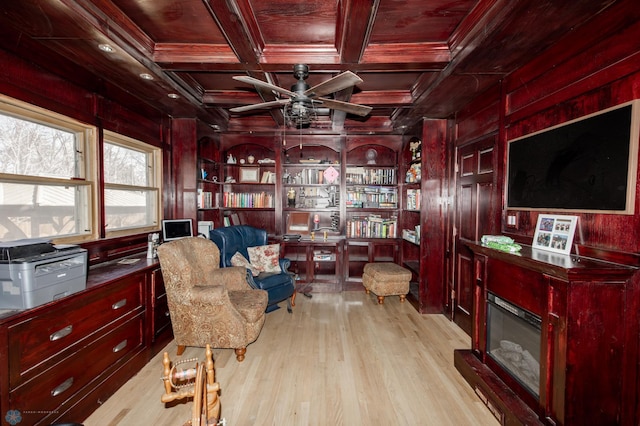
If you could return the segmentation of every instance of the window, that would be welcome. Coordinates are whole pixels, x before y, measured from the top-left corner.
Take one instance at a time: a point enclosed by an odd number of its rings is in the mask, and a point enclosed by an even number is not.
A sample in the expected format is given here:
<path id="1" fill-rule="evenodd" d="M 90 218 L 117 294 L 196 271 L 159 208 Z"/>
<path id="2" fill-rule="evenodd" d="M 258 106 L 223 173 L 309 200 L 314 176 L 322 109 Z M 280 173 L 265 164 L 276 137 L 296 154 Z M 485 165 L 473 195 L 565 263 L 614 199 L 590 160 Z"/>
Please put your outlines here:
<path id="1" fill-rule="evenodd" d="M 95 146 L 95 129 L 69 119 L 4 97 L 0 97 L 0 203 L 3 212 L 0 216 L 0 240 L 5 241 L 27 238 L 73 237 L 86 240 L 93 234 L 92 217 L 95 210 L 92 196 L 94 191 L 91 166 L 85 159 L 91 146 Z"/>
<path id="2" fill-rule="evenodd" d="M 100 198 L 98 184 L 98 144 L 96 128 L 65 117 L 0 95 L 0 233 L 0 242 L 29 238 L 43 238 L 57 241 L 79 242 L 100 238 L 102 226 L 106 236 L 118 236 L 146 232 L 159 229 L 162 160 L 160 149 L 112 132 L 105 131 L 103 147 L 104 197 Z M 103 205 L 105 214 L 104 223 L 98 215 L 99 205 Z"/>
<path id="3" fill-rule="evenodd" d="M 157 229 L 159 221 L 161 153 L 159 149 L 135 140 L 105 130 L 103 149 L 104 183 L 105 227 L 109 235 L 120 231 L 134 229 L 145 230 Z"/>

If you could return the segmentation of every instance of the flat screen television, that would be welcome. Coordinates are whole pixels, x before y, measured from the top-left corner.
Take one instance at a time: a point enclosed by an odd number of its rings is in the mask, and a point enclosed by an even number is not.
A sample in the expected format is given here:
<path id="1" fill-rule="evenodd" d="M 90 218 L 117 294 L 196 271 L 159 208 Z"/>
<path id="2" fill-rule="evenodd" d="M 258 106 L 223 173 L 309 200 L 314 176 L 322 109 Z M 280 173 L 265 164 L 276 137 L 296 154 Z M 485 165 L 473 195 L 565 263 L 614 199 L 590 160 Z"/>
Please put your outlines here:
<path id="1" fill-rule="evenodd" d="M 169 220 L 163 220 L 162 225 L 163 241 L 166 242 L 175 240 L 187 237 L 193 237 L 192 219 L 171 219 Z"/>
<path id="2" fill-rule="evenodd" d="M 508 146 L 507 179 L 507 208 L 518 210 L 551 210 L 623 214 L 634 214 L 638 151 L 638 101 L 636 100 L 509 141 Z"/>

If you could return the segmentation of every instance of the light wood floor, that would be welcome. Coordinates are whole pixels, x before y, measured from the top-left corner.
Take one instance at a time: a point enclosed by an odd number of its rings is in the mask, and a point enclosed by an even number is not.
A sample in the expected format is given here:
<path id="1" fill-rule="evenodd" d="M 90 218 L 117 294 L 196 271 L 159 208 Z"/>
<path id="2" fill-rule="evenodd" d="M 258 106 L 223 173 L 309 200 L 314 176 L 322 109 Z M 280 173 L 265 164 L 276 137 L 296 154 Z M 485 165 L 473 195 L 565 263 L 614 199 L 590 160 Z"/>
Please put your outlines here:
<path id="1" fill-rule="evenodd" d="M 214 354 L 216 380 L 221 386 L 222 417 L 226 419 L 226 426 L 253 425 L 494 425 L 498 423 L 453 366 L 453 349 L 469 347 L 471 339 L 443 315 L 421 315 L 407 302 L 401 304 L 396 297 L 386 299 L 383 306 L 376 305 L 375 296 L 353 291 L 339 294 L 314 294 L 312 300 L 299 295 L 293 315 L 283 309 L 267 314 L 266 323 L 257 341 L 248 347 L 245 361 L 238 363 L 232 349 L 215 349 Z M 190 418 L 191 401 L 166 408 L 160 401 L 163 388 L 161 379 L 161 352 L 152 361 L 84 422 L 84 426 L 149 425 L 181 425 Z M 172 360 L 195 357 L 204 358 L 204 349 L 189 347 L 181 358 L 175 357 L 176 345 L 171 342 L 166 348 Z"/>

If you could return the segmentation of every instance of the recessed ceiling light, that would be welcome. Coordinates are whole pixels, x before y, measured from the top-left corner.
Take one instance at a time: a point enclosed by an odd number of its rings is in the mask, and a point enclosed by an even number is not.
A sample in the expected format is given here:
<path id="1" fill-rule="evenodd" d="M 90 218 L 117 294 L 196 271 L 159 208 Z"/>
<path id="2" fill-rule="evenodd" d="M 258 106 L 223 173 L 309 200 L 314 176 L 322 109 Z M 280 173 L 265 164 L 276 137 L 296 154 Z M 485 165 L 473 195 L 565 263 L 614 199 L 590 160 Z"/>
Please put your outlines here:
<path id="1" fill-rule="evenodd" d="M 104 43 L 102 43 L 98 45 L 98 48 L 102 51 L 107 53 L 111 53 L 115 52 L 115 50 L 111 45 Z"/>
<path id="2" fill-rule="evenodd" d="M 169 93 L 167 96 L 172 99 L 178 99 L 179 97 L 179 95 L 174 93 Z"/>
<path id="3" fill-rule="evenodd" d="M 152 80 L 155 78 L 150 74 L 146 73 L 142 73 L 139 75 L 142 79 L 147 80 Z"/>

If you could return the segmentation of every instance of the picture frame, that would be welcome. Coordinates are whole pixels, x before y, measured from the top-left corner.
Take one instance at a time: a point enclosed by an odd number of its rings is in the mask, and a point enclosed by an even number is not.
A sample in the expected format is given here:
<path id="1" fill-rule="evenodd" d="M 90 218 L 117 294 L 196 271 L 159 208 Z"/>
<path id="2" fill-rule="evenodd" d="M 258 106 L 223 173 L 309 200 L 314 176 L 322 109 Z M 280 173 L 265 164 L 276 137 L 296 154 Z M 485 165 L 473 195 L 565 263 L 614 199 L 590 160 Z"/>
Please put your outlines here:
<path id="1" fill-rule="evenodd" d="M 259 169 L 252 167 L 241 167 L 239 170 L 239 183 L 259 183 Z"/>
<path id="2" fill-rule="evenodd" d="M 309 234 L 310 214 L 309 212 L 290 212 L 288 216 L 287 225 L 287 234 L 294 234 L 305 235 Z"/>
<path id="3" fill-rule="evenodd" d="M 547 214 L 539 214 L 532 246 L 533 248 L 540 249 L 563 254 L 570 254 L 575 232 L 577 226 L 578 216 L 559 215 Z"/>

